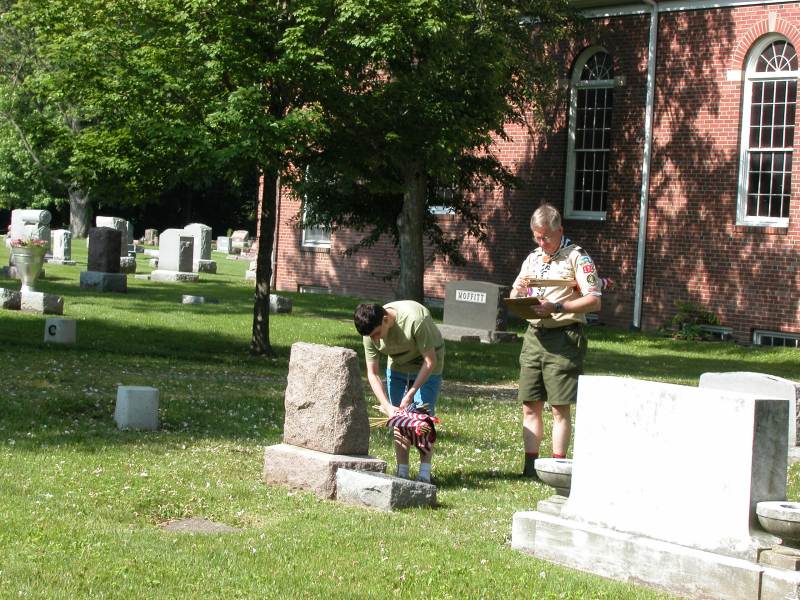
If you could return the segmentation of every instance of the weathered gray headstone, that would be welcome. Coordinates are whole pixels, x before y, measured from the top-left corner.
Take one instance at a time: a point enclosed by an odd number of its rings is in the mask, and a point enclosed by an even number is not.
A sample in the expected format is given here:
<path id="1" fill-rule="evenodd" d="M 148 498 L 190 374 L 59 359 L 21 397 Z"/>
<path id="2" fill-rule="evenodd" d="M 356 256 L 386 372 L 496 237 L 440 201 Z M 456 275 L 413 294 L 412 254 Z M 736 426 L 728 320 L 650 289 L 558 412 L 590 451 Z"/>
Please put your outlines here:
<path id="1" fill-rule="evenodd" d="M 443 324 L 439 328 L 445 339 L 458 340 L 465 336 L 480 336 L 481 340 L 487 342 L 498 341 L 504 337 L 498 334 L 507 329 L 507 311 L 502 299 L 508 296 L 510 287 L 487 282 L 464 280 L 457 280 L 446 283 Z"/>
<path id="2" fill-rule="evenodd" d="M 50 224 L 52 217 L 50 212 L 46 210 L 32 209 L 13 209 L 11 216 L 11 222 L 9 230 L 6 236 L 6 245 L 10 247 L 10 243 L 12 239 L 32 239 L 50 241 Z"/>
<path id="3" fill-rule="evenodd" d="M 122 236 L 121 231 L 117 229 L 108 227 L 96 227 L 89 230 L 89 238 L 88 271 L 92 271 L 106 273 L 120 273 L 120 247 Z"/>
<path id="4" fill-rule="evenodd" d="M 336 474 L 339 468 L 385 472 L 387 462 L 368 456 L 358 456 L 326 453 L 287 444 L 277 444 L 265 448 L 263 476 L 264 483 L 286 485 L 293 488 L 313 491 L 321 498 L 332 499 L 336 498 Z"/>
<path id="5" fill-rule="evenodd" d="M 128 222 L 124 219 L 117 217 L 97 216 L 95 220 L 96 227 L 100 228 L 103 227 L 115 229 L 120 232 L 120 245 L 118 251 L 118 256 L 127 256 L 128 234 Z M 91 250 L 92 241 L 90 237 L 89 244 L 90 252 Z"/>
<path id="6" fill-rule="evenodd" d="M 788 434 L 789 456 L 792 460 L 800 460 L 800 450 L 798 446 L 800 427 L 800 383 L 767 374 L 752 372 L 709 372 L 701 374 L 698 386 L 705 388 L 712 388 L 758 395 L 759 398 L 772 398 L 789 400 L 789 419 Z"/>
<path id="7" fill-rule="evenodd" d="M 231 238 L 226 236 L 218 236 L 216 242 L 217 240 L 217 244 L 216 251 L 221 252 L 229 253 L 231 249 L 230 245 L 231 241 Z"/>
<path id="8" fill-rule="evenodd" d="M 158 245 L 158 230 L 150 228 L 145 230 L 143 240 L 144 244 L 149 245 Z"/>
<path id="9" fill-rule="evenodd" d="M 51 231 L 51 251 L 53 260 L 62 262 L 71 260 L 71 241 L 72 235 L 69 230 L 61 229 Z"/>
<path id="10" fill-rule="evenodd" d="M 120 258 L 120 272 L 122 273 L 131 274 L 135 273 L 137 268 L 137 264 L 135 256 L 124 256 Z"/>
<path id="11" fill-rule="evenodd" d="M 436 485 L 404 479 L 381 473 L 340 468 L 336 474 L 336 499 L 345 503 L 388 511 L 399 509 L 415 507 L 432 506 L 436 504 Z"/>
<path id="12" fill-rule="evenodd" d="M 193 223 L 186 226 L 184 230 L 194 237 L 194 261 L 207 260 L 211 260 L 211 249 L 212 231 L 211 227 L 201 223 Z"/>
<path id="13" fill-rule="evenodd" d="M 194 240 L 192 236 L 187 234 L 182 230 L 176 229 L 167 229 L 160 235 L 159 244 L 159 270 L 183 272 L 192 273 L 192 268 L 194 248 Z"/>
<path id="14" fill-rule="evenodd" d="M 249 234 L 246 230 L 237 230 L 232 233 L 230 240 L 230 247 L 231 253 L 239 253 L 250 248 L 251 244 Z"/>
<path id="15" fill-rule="evenodd" d="M 291 298 L 274 294 L 270 294 L 270 314 L 291 313 L 293 304 Z"/>
<path id="16" fill-rule="evenodd" d="M 298 342 L 292 345 L 285 398 L 284 443 L 333 454 L 366 455 L 369 449 L 369 425 L 362 383 L 358 366 L 358 357 L 355 351 L 344 348 Z"/>

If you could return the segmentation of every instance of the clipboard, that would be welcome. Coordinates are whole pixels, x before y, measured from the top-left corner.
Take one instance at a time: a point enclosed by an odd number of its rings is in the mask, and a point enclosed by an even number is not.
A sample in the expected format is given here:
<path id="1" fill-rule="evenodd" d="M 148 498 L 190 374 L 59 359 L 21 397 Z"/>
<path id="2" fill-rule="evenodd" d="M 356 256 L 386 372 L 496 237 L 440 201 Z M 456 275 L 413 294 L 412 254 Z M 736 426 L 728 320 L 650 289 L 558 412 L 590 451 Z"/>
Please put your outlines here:
<path id="1" fill-rule="evenodd" d="M 535 297 L 524 297 L 520 298 L 504 298 L 503 301 L 511 313 L 523 319 L 529 319 L 540 318 L 533 312 L 532 307 L 541 304 L 539 298 Z"/>

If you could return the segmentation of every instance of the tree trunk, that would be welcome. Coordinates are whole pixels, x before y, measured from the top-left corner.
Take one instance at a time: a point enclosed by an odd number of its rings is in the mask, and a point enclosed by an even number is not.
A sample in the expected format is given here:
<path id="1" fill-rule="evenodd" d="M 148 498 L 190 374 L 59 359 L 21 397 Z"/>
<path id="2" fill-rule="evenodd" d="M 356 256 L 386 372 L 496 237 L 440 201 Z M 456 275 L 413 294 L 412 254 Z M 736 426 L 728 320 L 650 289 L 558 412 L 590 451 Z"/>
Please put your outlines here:
<path id="1" fill-rule="evenodd" d="M 75 185 L 71 185 L 68 190 L 69 198 L 69 206 L 70 232 L 74 238 L 86 238 L 90 227 L 91 211 L 90 197 L 89 193 Z"/>
<path id="2" fill-rule="evenodd" d="M 423 224 L 426 207 L 427 184 L 426 177 L 419 165 L 414 165 L 405 173 L 405 190 L 402 210 L 397 220 L 399 239 L 400 273 L 398 287 L 398 295 L 400 299 L 406 299 L 415 300 L 422 303 L 424 299 L 424 273 Z"/>
<path id="3" fill-rule="evenodd" d="M 257 239 L 258 245 L 255 294 L 252 333 L 250 352 L 255 355 L 274 356 L 269 339 L 269 322 L 271 266 L 271 258 L 276 220 L 275 218 L 280 181 L 277 172 L 265 175 L 262 197 L 260 202 L 259 229 Z"/>

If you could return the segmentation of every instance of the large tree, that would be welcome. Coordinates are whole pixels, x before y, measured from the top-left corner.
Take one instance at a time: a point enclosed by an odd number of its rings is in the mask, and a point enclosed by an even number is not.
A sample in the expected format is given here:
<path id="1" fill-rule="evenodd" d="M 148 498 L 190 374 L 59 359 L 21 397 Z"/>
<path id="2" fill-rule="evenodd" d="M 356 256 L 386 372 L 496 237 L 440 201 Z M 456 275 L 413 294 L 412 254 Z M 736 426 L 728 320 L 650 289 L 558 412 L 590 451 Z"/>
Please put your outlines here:
<path id="1" fill-rule="evenodd" d="M 174 185 L 193 181 L 206 185 L 220 163 L 212 130 L 201 121 L 205 80 L 196 73 L 206 70 L 201 58 L 194 55 L 173 2 L 166 0 L 16 0 L 0 5 L 0 168 L 0 202 L 10 205 L 69 202 L 70 228 L 76 237 L 86 237 L 93 207 L 99 204 L 122 205 L 144 202 Z"/>
<path id="2" fill-rule="evenodd" d="M 306 201 L 306 212 L 310 221 L 335 227 L 350 227 L 365 231 L 359 246 L 368 246 L 386 235 L 399 247 L 398 297 L 423 300 L 424 252 L 426 237 L 433 251 L 459 263 L 462 234 L 447 236 L 428 211 L 429 206 L 446 204 L 460 217 L 467 233 L 483 240 L 484 231 L 472 192 L 486 185 L 514 185 L 515 177 L 492 153 L 492 142 L 505 136 L 504 126 L 509 123 L 541 124 L 541 112 L 555 101 L 559 63 L 552 58 L 562 40 L 570 39 L 577 23 L 566 0 L 365 0 L 346 4 L 344 19 L 354 44 L 368 57 L 370 68 L 328 97 L 323 106 L 329 134 L 294 182 Z"/>

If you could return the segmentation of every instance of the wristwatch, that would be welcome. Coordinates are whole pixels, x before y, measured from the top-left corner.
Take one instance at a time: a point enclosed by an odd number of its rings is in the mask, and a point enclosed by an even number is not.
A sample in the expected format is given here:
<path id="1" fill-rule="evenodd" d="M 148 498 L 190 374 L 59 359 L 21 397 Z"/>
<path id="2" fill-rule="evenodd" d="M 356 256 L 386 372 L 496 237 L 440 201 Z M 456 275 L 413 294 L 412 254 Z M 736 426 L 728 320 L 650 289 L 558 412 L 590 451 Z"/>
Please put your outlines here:
<path id="1" fill-rule="evenodd" d="M 554 304 L 554 308 L 553 313 L 562 313 L 563 311 L 563 304 L 559 302 L 555 303 Z"/>

